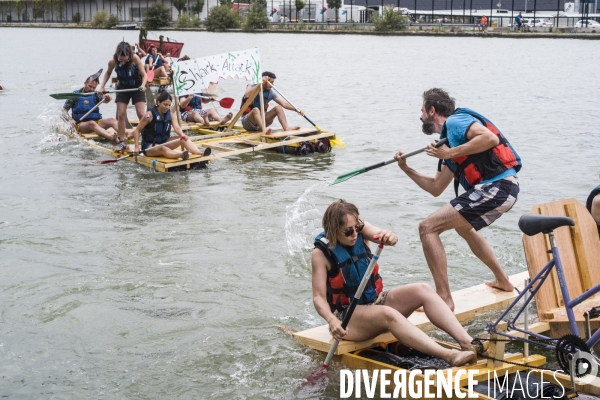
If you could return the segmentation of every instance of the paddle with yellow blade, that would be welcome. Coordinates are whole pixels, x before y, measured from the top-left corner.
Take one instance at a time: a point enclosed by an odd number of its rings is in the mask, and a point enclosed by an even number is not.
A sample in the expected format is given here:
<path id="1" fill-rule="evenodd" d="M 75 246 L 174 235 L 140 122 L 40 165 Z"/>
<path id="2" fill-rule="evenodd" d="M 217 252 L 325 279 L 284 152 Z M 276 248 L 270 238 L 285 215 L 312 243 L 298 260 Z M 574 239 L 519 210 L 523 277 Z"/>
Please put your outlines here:
<path id="1" fill-rule="evenodd" d="M 364 173 L 390 164 L 396 162 L 395 158 L 387 161 L 381 162 L 370 166 L 364 167 L 359 168 L 345 173 L 337 177 L 330 185 L 330 186 L 347 180 L 353 177 Z M 429 146 L 407 153 L 403 154 L 401 158 L 405 159 L 414 155 L 419 154 L 425 151 Z M 438 141 L 435 146 L 436 148 L 439 147 L 447 142 L 446 138 Z"/>
<path id="2" fill-rule="evenodd" d="M 332 147 L 338 147 L 342 148 L 346 147 L 345 143 L 339 138 L 335 137 L 337 138 L 330 138 L 329 140 Z M 295 111 L 299 113 L 300 111 L 294 104 L 289 101 L 283 93 L 272 84 L 271 83 L 271 87 L 283 97 L 288 103 L 294 107 Z M 303 115 L 304 118 L 319 131 L 321 131 L 321 128 L 314 123 L 305 115 Z"/>
<path id="3" fill-rule="evenodd" d="M 359 285 L 349 306 L 345 316 L 342 322 L 342 329 L 346 329 L 354 311 L 372 274 L 374 268 L 384 247 L 383 241 L 381 242 L 374 253 L 366 271 Z M 339 342 L 336 338 L 332 344 L 325 360 L 320 368 L 306 377 L 307 382 L 305 386 L 301 388 L 300 393 L 302 398 L 308 398 L 303 395 L 309 392 L 314 393 L 314 389 L 320 387 L 324 378 L 325 378 L 330 363 L 337 349 Z M 374 239 L 378 240 L 380 236 L 375 236 Z"/>
<path id="4" fill-rule="evenodd" d="M 78 99 L 80 97 L 95 94 L 95 92 L 83 93 L 79 93 L 69 92 L 67 93 L 62 93 L 50 94 L 51 97 L 58 100 Z M 126 92 L 141 91 L 141 87 L 139 88 L 126 89 L 118 90 L 106 91 L 103 93 L 121 93 Z"/>

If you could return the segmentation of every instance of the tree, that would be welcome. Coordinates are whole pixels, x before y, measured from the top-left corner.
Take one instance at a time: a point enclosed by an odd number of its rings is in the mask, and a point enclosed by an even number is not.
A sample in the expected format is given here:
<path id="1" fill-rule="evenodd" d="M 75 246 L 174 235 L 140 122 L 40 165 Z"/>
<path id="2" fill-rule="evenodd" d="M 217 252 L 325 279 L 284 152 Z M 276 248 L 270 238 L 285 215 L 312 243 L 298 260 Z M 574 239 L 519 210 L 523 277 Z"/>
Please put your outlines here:
<path id="1" fill-rule="evenodd" d="M 329 9 L 336 9 L 336 22 L 338 22 L 339 10 L 339 9 L 342 5 L 342 0 L 327 0 L 327 5 Z"/>
<path id="2" fill-rule="evenodd" d="M 81 19 L 81 14 L 78 12 L 72 15 L 72 22 L 78 24 L 80 23 L 82 18 Z"/>
<path id="3" fill-rule="evenodd" d="M 22 16 L 23 4 L 21 0 L 16 0 L 15 3 L 15 10 L 17 14 L 17 17 L 18 21 L 21 21 Z"/>
<path id="4" fill-rule="evenodd" d="M 303 10 L 306 5 L 305 1 L 301 0 L 295 0 L 296 14 L 296 21 L 299 21 L 299 17 L 298 16 L 300 11 Z"/>
<path id="5" fill-rule="evenodd" d="M 185 10 L 187 4 L 187 0 L 172 0 L 172 4 L 174 8 L 175 7 L 178 12 L 178 17 L 181 16 L 181 12 Z"/>
<path id="6" fill-rule="evenodd" d="M 154 4 L 147 9 L 143 24 L 147 30 L 152 30 L 160 28 L 168 25 L 171 20 L 170 10 L 163 3 L 159 1 Z"/>
<path id="7" fill-rule="evenodd" d="M 34 0 L 33 2 L 32 11 L 32 15 L 34 19 L 34 21 L 37 21 L 37 18 L 43 18 L 45 10 L 45 5 L 43 0 Z"/>
<path id="8" fill-rule="evenodd" d="M 205 0 L 196 0 L 192 5 L 191 7 L 192 11 L 198 15 L 198 16 L 202 13 L 204 5 L 205 5 Z"/>
<path id="9" fill-rule="evenodd" d="M 374 21 L 374 27 L 376 31 L 383 32 L 393 30 L 400 30 L 405 28 L 400 24 L 405 24 L 409 22 L 408 17 L 402 15 L 401 11 L 394 11 L 393 7 L 389 6 L 385 6 L 380 17 L 376 17 Z"/>
<path id="10" fill-rule="evenodd" d="M 232 3 L 227 0 L 222 0 L 220 6 L 214 7 L 210 10 L 205 22 L 205 25 L 208 31 L 215 32 L 221 32 L 230 29 L 239 28 L 241 23 L 239 15 L 232 8 Z"/>
<path id="11" fill-rule="evenodd" d="M 64 15 L 64 9 L 65 5 L 64 0 L 51 0 L 53 5 L 52 10 L 53 8 L 54 17 L 56 18 L 57 22 L 60 21 L 62 22 Z"/>
<path id="12" fill-rule="evenodd" d="M 117 16 L 121 18 L 123 17 L 121 16 L 120 15 L 123 9 L 123 3 L 119 3 L 119 1 L 117 0 L 117 6 L 116 4 L 117 10 Z"/>
<path id="13" fill-rule="evenodd" d="M 249 32 L 253 31 L 257 29 L 266 29 L 269 21 L 266 13 L 267 5 L 266 0 L 253 0 L 248 13 L 244 21 L 243 28 L 244 31 Z"/>

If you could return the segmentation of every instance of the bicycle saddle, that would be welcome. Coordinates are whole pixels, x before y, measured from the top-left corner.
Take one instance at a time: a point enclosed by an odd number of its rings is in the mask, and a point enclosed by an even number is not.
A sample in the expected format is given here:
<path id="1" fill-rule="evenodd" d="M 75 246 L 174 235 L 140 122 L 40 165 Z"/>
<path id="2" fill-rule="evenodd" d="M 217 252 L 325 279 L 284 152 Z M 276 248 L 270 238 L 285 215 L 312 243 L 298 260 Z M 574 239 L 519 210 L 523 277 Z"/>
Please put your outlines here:
<path id="1" fill-rule="evenodd" d="M 575 224 L 571 218 L 558 216 L 547 216 L 531 213 L 526 213 L 520 217 L 518 224 L 519 227 L 523 233 L 529 236 L 533 236 L 539 233 L 548 233 L 557 228 L 563 226 L 574 226 Z"/>

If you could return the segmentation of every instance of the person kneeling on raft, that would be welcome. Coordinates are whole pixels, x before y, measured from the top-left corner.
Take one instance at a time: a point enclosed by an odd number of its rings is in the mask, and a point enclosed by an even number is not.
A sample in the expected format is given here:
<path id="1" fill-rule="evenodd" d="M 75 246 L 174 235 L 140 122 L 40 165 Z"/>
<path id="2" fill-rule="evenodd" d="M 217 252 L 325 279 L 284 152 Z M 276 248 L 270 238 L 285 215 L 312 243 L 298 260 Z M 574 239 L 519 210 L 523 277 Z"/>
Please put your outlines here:
<path id="1" fill-rule="evenodd" d="M 189 153 L 205 156 L 210 154 L 210 148 L 207 148 L 204 152 L 197 148 L 184 134 L 176 118 L 171 119 L 171 113 L 170 109 L 172 101 L 171 95 L 166 92 L 162 92 L 156 99 L 156 106 L 150 108 L 144 117 L 140 121 L 134 132 L 135 149 L 134 154 L 138 155 L 140 151 L 139 137 L 141 132 L 142 137 L 141 150 L 144 155 L 154 157 L 160 156 L 173 159 L 182 158 L 186 161 L 189 157 Z M 179 136 L 170 138 L 171 126 Z M 173 150 L 179 146 L 183 146 L 185 151 Z M 169 144 L 158 146 L 168 142 Z"/>
<path id="2" fill-rule="evenodd" d="M 372 258 L 372 254 L 368 246 L 368 241 L 381 242 L 387 245 L 394 245 L 399 241 L 393 232 L 381 229 L 361 220 L 356 206 L 343 200 L 337 200 L 330 205 L 325 212 L 322 222 L 324 231 L 315 238 L 315 248 L 312 253 L 312 277 L 313 301 L 316 311 L 329 323 L 329 329 L 333 337 L 338 340 L 366 341 L 388 331 L 401 343 L 423 353 L 438 357 L 454 367 L 463 365 L 473 360 L 475 354 L 468 350 L 473 339 L 460 324 L 444 300 L 427 283 L 416 283 L 394 288 L 388 291 L 384 290 L 378 264 L 373 270 L 372 275 L 354 312 L 346 329 L 342 329 L 342 322 L 350 304 Z M 434 325 L 446 332 L 458 342 L 462 350 L 448 349 L 440 345 L 407 319 L 418 307 L 423 307 L 425 314 Z"/>

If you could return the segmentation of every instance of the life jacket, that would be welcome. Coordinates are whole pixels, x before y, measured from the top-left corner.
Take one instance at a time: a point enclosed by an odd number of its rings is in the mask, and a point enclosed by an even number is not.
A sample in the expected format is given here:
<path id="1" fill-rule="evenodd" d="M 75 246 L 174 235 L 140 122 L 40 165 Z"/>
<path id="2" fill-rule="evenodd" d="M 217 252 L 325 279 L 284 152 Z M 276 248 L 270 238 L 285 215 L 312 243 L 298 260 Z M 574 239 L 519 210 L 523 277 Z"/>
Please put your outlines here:
<path id="1" fill-rule="evenodd" d="M 600 185 L 598 185 L 590 194 L 586 202 L 586 207 L 591 214 L 592 203 L 595 196 L 596 196 L 600 194 Z M 600 238 L 600 224 L 597 224 L 598 233 Z"/>
<path id="2" fill-rule="evenodd" d="M 82 96 L 77 98 L 75 105 L 72 109 L 72 116 L 74 120 L 78 122 L 82 122 L 92 120 L 97 120 L 102 119 L 102 116 L 98 109 L 95 110 L 87 116 L 86 116 L 85 120 L 80 121 L 81 116 L 82 117 L 95 106 L 97 105 L 96 98 L 96 93 L 87 96 Z M 82 93 L 82 89 L 74 91 L 74 93 Z"/>
<path id="3" fill-rule="evenodd" d="M 151 111 L 153 117 L 152 121 L 145 126 L 142 132 L 142 140 L 145 142 L 155 144 L 161 144 L 166 142 L 170 138 L 171 124 L 171 113 L 169 109 L 166 114 L 164 118 L 163 118 L 155 107 L 151 107 L 148 111 Z"/>
<path id="4" fill-rule="evenodd" d="M 315 239 L 314 246 L 322 251 L 330 263 L 332 268 L 328 271 L 327 286 L 327 300 L 330 306 L 332 312 L 335 310 L 341 311 L 350 304 L 367 269 L 372 257 L 371 251 L 365 244 L 362 234 L 359 233 L 355 244 L 351 247 L 347 247 L 339 244 L 332 250 L 329 246 L 329 242 L 322 231 Z M 369 304 L 375 301 L 383 289 L 383 283 L 379 273 L 379 266 L 376 264 L 361 297 L 357 304 Z"/>
<path id="5" fill-rule="evenodd" d="M 499 140 L 499 144 L 492 148 L 480 153 L 457 157 L 447 160 L 440 160 L 438 170 L 441 169 L 442 161 L 446 164 L 453 173 L 455 178 L 454 183 L 455 192 L 458 197 L 459 182 L 465 190 L 471 189 L 474 185 L 492 178 L 512 168 L 517 172 L 521 169 L 522 165 L 521 159 L 505 137 L 493 123 L 488 119 L 472 110 L 465 108 L 458 108 L 454 114 L 467 114 L 472 116 L 478 120 L 484 126 L 497 136 Z M 446 123 L 444 124 L 441 131 L 440 139 L 447 138 L 447 133 Z"/>
<path id="6" fill-rule="evenodd" d="M 245 115 L 249 113 L 250 113 L 253 108 L 260 108 L 260 95 L 257 95 L 254 99 L 254 101 L 244 110 L 243 114 Z M 264 108 L 265 114 L 268 109 L 269 105 L 268 104 L 268 98 L 270 93 L 270 89 L 269 91 L 263 91 L 263 98 Z M 242 108 L 248 98 L 249 97 L 243 96 L 241 104 Z"/>
<path id="7" fill-rule="evenodd" d="M 150 54 L 148 54 L 148 56 L 146 59 L 145 65 L 146 64 L 150 64 L 150 60 L 151 58 L 154 62 L 155 69 L 156 68 L 158 68 L 163 65 L 163 61 L 162 60 L 158 55 L 156 56 L 154 56 Z"/>
<path id="8" fill-rule="evenodd" d="M 189 111 L 195 109 L 202 109 L 202 103 L 201 98 L 196 95 L 194 95 L 194 96 L 190 101 L 186 107 L 180 107 L 180 112 Z"/>
<path id="9" fill-rule="evenodd" d="M 127 68 L 127 63 L 123 65 L 118 64 L 115 69 L 118 79 L 119 87 L 132 88 L 139 87 L 142 81 L 141 76 L 136 66 L 132 62 L 131 68 Z"/>

